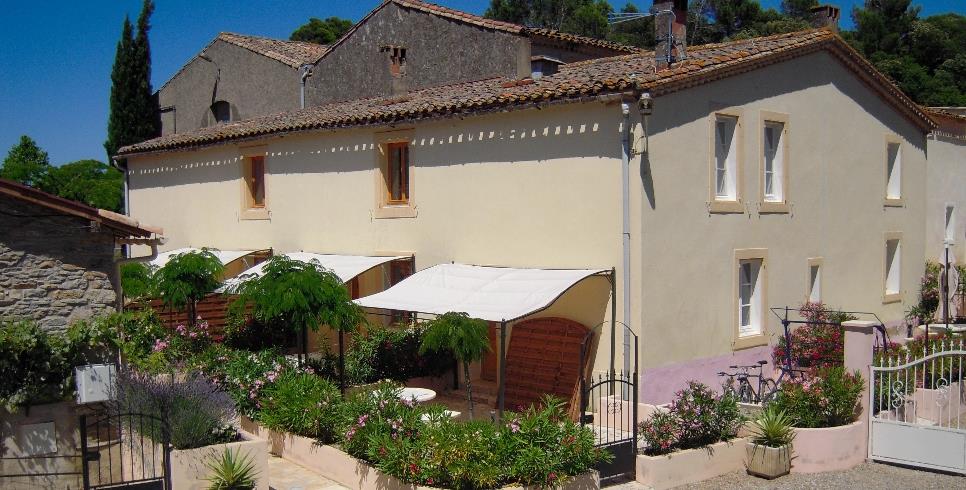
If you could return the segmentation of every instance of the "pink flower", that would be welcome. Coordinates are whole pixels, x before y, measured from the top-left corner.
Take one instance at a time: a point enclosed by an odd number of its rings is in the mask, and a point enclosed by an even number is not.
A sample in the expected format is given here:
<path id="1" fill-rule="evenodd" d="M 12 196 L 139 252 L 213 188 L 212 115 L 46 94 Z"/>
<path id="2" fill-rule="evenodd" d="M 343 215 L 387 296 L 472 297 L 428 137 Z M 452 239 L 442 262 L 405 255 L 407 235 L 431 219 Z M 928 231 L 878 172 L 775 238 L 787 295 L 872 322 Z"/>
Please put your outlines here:
<path id="1" fill-rule="evenodd" d="M 165 341 L 159 339 L 155 341 L 153 348 L 154 353 L 155 352 L 159 352 L 165 349 L 169 346 L 169 342 Z"/>

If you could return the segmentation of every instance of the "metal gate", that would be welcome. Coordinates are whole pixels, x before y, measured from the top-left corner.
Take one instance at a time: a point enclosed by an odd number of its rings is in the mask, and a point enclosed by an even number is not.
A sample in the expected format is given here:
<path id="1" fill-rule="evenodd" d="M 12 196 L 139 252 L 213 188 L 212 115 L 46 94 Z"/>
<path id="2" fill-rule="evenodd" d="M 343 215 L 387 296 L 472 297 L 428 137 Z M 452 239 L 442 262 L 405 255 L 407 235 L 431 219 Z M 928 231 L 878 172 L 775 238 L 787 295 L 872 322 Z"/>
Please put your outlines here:
<path id="1" fill-rule="evenodd" d="M 170 435 L 167 423 L 159 417 L 146 414 L 127 413 L 116 415 L 100 415 L 90 422 L 85 414 L 80 417 L 80 431 L 82 463 L 82 474 L 84 489 L 171 490 L 170 475 Z"/>
<path id="2" fill-rule="evenodd" d="M 924 351 L 911 355 L 907 352 L 883 356 L 870 367 L 869 406 L 871 410 L 869 437 L 869 459 L 951 472 L 966 474 L 966 393 L 963 386 L 964 359 L 966 352 L 963 339 L 934 341 Z"/>
<path id="3" fill-rule="evenodd" d="M 618 479 L 635 479 L 638 445 L 638 338 L 631 330 L 633 341 L 633 371 L 613 371 L 588 377 L 583 374 L 580 379 L 580 423 L 593 429 L 595 437 L 595 446 L 608 450 L 613 456 L 612 461 L 596 466 L 602 482 Z M 582 344 L 581 355 L 581 367 L 587 357 L 587 351 L 592 343 L 593 329 Z"/>

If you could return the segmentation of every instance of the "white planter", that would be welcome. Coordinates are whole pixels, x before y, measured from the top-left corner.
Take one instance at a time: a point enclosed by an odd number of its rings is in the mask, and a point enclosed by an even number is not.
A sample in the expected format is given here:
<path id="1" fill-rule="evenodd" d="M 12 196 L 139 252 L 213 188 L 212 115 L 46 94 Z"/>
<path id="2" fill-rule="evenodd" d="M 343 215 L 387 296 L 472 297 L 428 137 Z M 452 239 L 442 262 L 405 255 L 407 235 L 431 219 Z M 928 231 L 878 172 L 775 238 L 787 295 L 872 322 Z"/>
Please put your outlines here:
<path id="1" fill-rule="evenodd" d="M 712 478 L 717 476 L 744 469 L 746 438 L 737 438 L 729 441 L 716 443 L 707 447 L 674 452 L 666 455 L 655 456 L 637 455 L 637 481 L 656 490 L 667 489 Z"/>
<path id="2" fill-rule="evenodd" d="M 746 465 L 748 473 L 765 478 L 770 480 L 789 473 L 791 466 L 791 458 L 792 446 L 788 445 L 777 447 L 770 447 L 748 442 L 746 445 L 746 450 L 747 460 Z"/>
<path id="3" fill-rule="evenodd" d="M 206 490 L 210 484 L 206 479 L 212 474 L 206 463 L 216 461 L 222 457 L 227 448 L 239 457 L 246 458 L 252 463 L 257 473 L 257 490 L 269 490 L 268 445 L 266 440 L 247 437 L 243 432 L 243 439 L 235 442 L 212 445 L 194 449 L 172 450 L 170 454 L 171 469 L 170 476 L 172 487 L 177 490 Z M 161 474 L 163 463 L 163 455 L 159 448 L 140 447 L 141 438 L 134 437 L 121 446 L 121 461 L 132 463 L 124 468 L 125 480 L 137 479 L 143 475 Z M 141 453 L 146 457 L 142 461 Z M 144 442 L 150 443 L 145 437 Z"/>
<path id="4" fill-rule="evenodd" d="M 868 438 L 867 427 L 863 422 L 859 421 L 849 425 L 827 428 L 795 428 L 796 435 L 793 444 L 793 454 L 791 472 L 796 473 L 809 473 L 833 471 L 850 469 L 863 463 L 867 456 L 867 444 Z"/>

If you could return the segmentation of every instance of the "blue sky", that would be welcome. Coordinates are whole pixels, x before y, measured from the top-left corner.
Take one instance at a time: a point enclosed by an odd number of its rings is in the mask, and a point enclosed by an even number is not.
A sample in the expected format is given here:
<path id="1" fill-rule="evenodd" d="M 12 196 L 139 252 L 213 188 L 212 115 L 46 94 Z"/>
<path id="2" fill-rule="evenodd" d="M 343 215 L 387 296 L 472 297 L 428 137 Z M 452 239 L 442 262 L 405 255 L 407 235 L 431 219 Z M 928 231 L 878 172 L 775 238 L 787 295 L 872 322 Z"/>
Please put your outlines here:
<path id="1" fill-rule="evenodd" d="M 32 136 L 50 155 L 51 163 L 57 165 L 85 158 L 106 159 L 103 148 L 106 131 L 111 68 L 124 15 L 136 20 L 141 4 L 141 0 L 95 0 L 81 1 L 50 0 L 6 2 L 0 22 L 0 151 L 4 157 L 23 133 Z M 157 88 L 221 31 L 285 38 L 309 18 L 335 16 L 357 20 L 378 4 L 379 0 L 342 1 L 328 0 L 156 0 L 157 6 L 152 22 L 153 87 Z M 966 0 L 920 0 L 913 2 L 923 6 L 922 16 L 951 11 L 966 13 Z M 449 7 L 482 14 L 490 0 L 434 0 Z M 844 0 L 837 2 L 846 11 L 863 0 Z M 781 0 L 762 0 L 765 7 L 776 7 Z M 649 7 L 651 0 L 632 0 L 640 7 Z M 851 27 L 851 18 L 844 16 L 844 27 Z M 614 6 L 623 5 L 623 0 L 610 0 Z"/>

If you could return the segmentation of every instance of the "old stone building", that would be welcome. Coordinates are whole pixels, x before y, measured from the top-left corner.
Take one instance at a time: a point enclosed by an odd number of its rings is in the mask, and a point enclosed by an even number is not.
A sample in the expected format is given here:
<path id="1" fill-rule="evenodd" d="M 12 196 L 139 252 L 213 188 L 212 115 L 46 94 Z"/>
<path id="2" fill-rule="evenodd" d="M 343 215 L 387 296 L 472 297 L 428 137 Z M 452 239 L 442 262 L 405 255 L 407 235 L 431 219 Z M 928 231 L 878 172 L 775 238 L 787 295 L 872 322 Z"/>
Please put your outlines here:
<path id="1" fill-rule="evenodd" d="M 140 225 L 133 219 L 45 193 L 9 180 L 0 179 L 0 320 L 33 320 L 46 329 L 56 330 L 65 328 L 73 322 L 113 309 L 117 298 L 116 249 L 119 243 L 158 244 L 160 231 Z"/>

